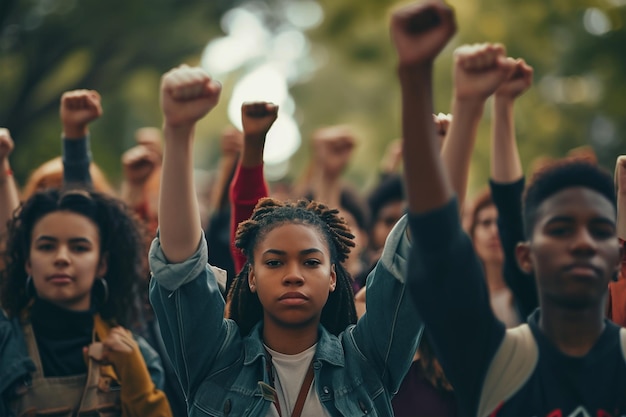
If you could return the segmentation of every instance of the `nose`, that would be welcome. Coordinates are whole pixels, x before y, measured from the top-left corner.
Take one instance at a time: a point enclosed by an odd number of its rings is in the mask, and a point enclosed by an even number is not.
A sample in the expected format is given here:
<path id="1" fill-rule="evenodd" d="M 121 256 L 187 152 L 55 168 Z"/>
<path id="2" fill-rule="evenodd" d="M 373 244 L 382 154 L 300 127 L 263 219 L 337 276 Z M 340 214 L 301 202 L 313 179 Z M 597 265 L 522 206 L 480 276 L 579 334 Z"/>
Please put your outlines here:
<path id="1" fill-rule="evenodd" d="M 302 285 L 304 282 L 304 278 L 300 269 L 299 265 L 295 262 L 289 264 L 287 270 L 286 268 L 285 274 L 283 278 L 283 285 Z"/>
<path id="2" fill-rule="evenodd" d="M 590 232 L 586 227 L 580 227 L 575 234 L 571 245 L 571 249 L 573 253 L 579 256 L 589 256 L 595 254 L 597 247 L 596 241 Z"/>
<path id="3" fill-rule="evenodd" d="M 60 245 L 55 255 L 55 259 L 54 261 L 55 265 L 64 265 L 69 264 L 69 248 L 68 248 L 64 245 Z"/>

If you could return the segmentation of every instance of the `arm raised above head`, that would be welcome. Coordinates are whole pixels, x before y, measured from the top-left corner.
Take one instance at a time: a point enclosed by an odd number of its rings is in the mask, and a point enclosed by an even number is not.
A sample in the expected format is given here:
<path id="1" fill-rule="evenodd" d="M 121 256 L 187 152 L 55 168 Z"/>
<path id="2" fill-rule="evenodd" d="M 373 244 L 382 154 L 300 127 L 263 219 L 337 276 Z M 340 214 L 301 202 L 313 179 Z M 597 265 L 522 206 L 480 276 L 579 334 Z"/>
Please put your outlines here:
<path id="1" fill-rule="evenodd" d="M 161 190 L 159 202 L 159 215 L 160 241 L 163 252 L 167 259 L 173 263 L 182 262 L 197 251 L 201 236 L 201 225 L 199 209 L 193 179 L 193 140 L 195 124 L 217 105 L 221 90 L 221 85 L 212 79 L 203 69 L 190 67 L 184 65 L 174 69 L 163 75 L 161 82 L 161 104 L 164 120 L 163 127 L 165 143 L 162 171 Z"/>

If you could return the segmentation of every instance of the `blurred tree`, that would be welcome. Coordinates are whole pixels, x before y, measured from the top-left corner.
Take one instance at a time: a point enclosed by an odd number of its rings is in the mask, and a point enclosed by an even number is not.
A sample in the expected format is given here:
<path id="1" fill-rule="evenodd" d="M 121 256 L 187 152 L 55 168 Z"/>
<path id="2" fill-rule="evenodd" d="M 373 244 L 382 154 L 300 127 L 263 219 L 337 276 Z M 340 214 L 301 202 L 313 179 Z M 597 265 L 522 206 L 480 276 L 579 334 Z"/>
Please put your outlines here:
<path id="1" fill-rule="evenodd" d="M 219 18 L 228 9 L 236 5 L 238 1 L 224 0 L 166 0 L 140 1 L 112 0 L 2 0 L 0 10 L 0 124 L 10 129 L 16 142 L 16 149 L 12 158 L 18 180 L 23 180 L 29 171 L 45 160 L 59 154 L 60 144 L 59 137 L 58 104 L 62 91 L 78 88 L 96 89 L 103 95 L 105 117 L 93 125 L 93 146 L 97 161 L 114 177 L 119 170 L 119 156 L 128 145 L 135 129 L 146 124 L 161 123 L 158 108 L 158 84 L 161 73 L 199 54 L 210 38 L 219 33 Z"/>

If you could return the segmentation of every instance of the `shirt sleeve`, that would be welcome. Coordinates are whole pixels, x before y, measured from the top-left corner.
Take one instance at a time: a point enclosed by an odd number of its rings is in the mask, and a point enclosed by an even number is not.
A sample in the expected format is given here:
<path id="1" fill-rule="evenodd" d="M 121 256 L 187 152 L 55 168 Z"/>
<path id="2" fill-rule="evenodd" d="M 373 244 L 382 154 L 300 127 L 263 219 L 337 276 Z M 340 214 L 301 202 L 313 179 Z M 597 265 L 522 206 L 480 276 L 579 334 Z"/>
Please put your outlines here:
<path id="1" fill-rule="evenodd" d="M 63 183 L 66 188 L 82 188 L 91 190 L 93 186 L 92 180 L 89 169 L 92 158 L 90 148 L 89 135 L 83 138 L 70 140 L 63 138 L 62 143 L 63 179 Z"/>
<path id="2" fill-rule="evenodd" d="M 151 245 L 149 259 L 152 276 L 150 284 L 150 301 L 157 317 L 164 345 L 187 398 L 193 397 L 206 376 L 211 374 L 217 363 L 225 367 L 237 361 L 243 348 L 242 341 L 237 327 L 233 321 L 224 319 L 224 302 L 215 273 L 215 269 L 207 263 L 208 251 L 205 239 L 203 234 L 196 252 L 184 262 L 173 264 L 168 262 L 162 251 L 158 235 Z"/>
<path id="3" fill-rule="evenodd" d="M 405 277 L 410 249 L 410 245 L 407 235 L 407 220 L 405 215 L 398 222 L 388 236 L 380 259 L 367 279 L 366 300 L 366 312 L 350 333 L 360 351 L 364 353 L 372 367 L 377 372 L 388 391 L 396 394 L 413 359 L 423 329 L 423 325 L 416 308 L 405 286 Z"/>
<path id="4" fill-rule="evenodd" d="M 408 214 L 412 241 L 412 250 L 407 271 L 407 283 L 429 335 L 438 358 L 457 395 L 462 415 L 476 415 L 480 395 L 486 372 L 504 336 L 504 325 L 497 320 L 490 306 L 489 297 L 481 264 L 473 249 L 472 243 L 461 227 L 456 199 L 452 199 L 449 203 L 438 209 L 420 215 Z"/>
<path id="5" fill-rule="evenodd" d="M 231 183 L 230 194 L 230 200 L 232 209 L 231 216 L 231 251 L 235 266 L 235 273 L 238 274 L 246 262 L 246 258 L 234 244 L 237 227 L 241 221 L 249 219 L 258 201 L 262 198 L 269 196 L 269 190 L 264 178 L 263 169 L 263 165 L 251 168 L 242 167 L 240 163 Z"/>
<path id="6" fill-rule="evenodd" d="M 513 293 L 517 305 L 524 320 L 538 307 L 538 296 L 534 276 L 527 274 L 520 269 L 517 263 L 515 252 L 517 244 L 525 240 L 523 227 L 522 206 L 522 197 L 524 186 L 524 177 L 514 183 L 497 183 L 491 180 L 490 185 L 493 200 L 498 212 L 498 231 L 504 255 L 504 266 L 503 273 L 505 281 Z"/>

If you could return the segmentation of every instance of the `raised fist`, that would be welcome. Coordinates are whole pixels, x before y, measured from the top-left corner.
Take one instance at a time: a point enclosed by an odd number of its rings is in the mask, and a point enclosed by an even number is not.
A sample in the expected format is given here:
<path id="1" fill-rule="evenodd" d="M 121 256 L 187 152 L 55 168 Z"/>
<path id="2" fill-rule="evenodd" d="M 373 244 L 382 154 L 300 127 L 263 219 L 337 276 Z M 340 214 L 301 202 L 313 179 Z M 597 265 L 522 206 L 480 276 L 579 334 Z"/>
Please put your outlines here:
<path id="1" fill-rule="evenodd" d="M 124 152 L 121 158 L 122 162 L 124 177 L 129 183 L 136 184 L 142 184 L 146 182 L 152 173 L 161 161 L 161 156 L 153 149 L 144 145 L 138 145 Z"/>
<path id="2" fill-rule="evenodd" d="M 220 147 L 221 145 L 221 151 L 223 155 L 238 155 L 242 152 L 244 142 L 243 138 L 243 134 L 239 130 L 232 126 L 229 126 L 222 131 L 221 138 Z"/>
<path id="3" fill-rule="evenodd" d="M 93 90 L 75 90 L 66 92 L 62 95 L 60 105 L 60 116 L 63 128 L 63 135 L 67 138 L 78 138 L 86 136 L 88 124 L 97 119 L 102 115 L 101 99 L 99 93 Z"/>
<path id="4" fill-rule="evenodd" d="M 454 77 L 455 99 L 462 100 L 485 101 L 490 95 L 494 93 L 501 83 L 512 75 L 515 69 L 515 61 L 507 59 L 505 47 L 500 44 L 487 44 L 467 45 L 457 48 L 455 52 Z"/>
<path id="5" fill-rule="evenodd" d="M 415 3 L 396 10 L 393 14 L 391 20 L 391 35 L 398 54 L 400 67 L 418 67 L 424 65 L 430 65 L 456 32 L 456 25 L 453 11 L 442 0 L 436 0 L 423 3 Z"/>
<path id="6" fill-rule="evenodd" d="M 318 165 L 328 174 L 332 176 L 337 176 L 343 171 L 349 162 L 351 155 L 356 143 L 355 137 L 347 126 L 332 126 L 317 130 L 313 136 L 313 141 L 315 156 Z"/>
<path id="7" fill-rule="evenodd" d="M 278 106 L 272 103 L 264 102 L 247 102 L 242 104 L 242 121 L 244 136 L 265 136 L 278 116 Z"/>
<path id="8" fill-rule="evenodd" d="M 505 79 L 497 89 L 495 93 L 496 97 L 515 99 L 529 89 L 532 84 L 533 78 L 533 68 L 527 64 L 523 59 L 514 60 L 513 58 L 507 58 L 514 63 L 514 68 L 507 78 Z"/>
<path id="9" fill-rule="evenodd" d="M 8 129 L 4 128 L 0 128 L 0 161 L 5 161 L 12 152 L 14 148 L 14 142 L 12 138 Z"/>
<path id="10" fill-rule="evenodd" d="M 201 68 L 182 65 L 164 74 L 161 80 L 161 106 L 166 127 L 179 128 L 190 128 L 218 104 L 221 89 L 221 85 L 215 81 Z"/>
<path id="11" fill-rule="evenodd" d="M 445 139 L 450 125 L 452 120 L 452 115 L 450 114 L 439 113 L 438 115 L 433 114 L 433 121 L 435 125 L 435 129 L 437 136 L 439 139 L 440 145 L 442 145 Z"/>

